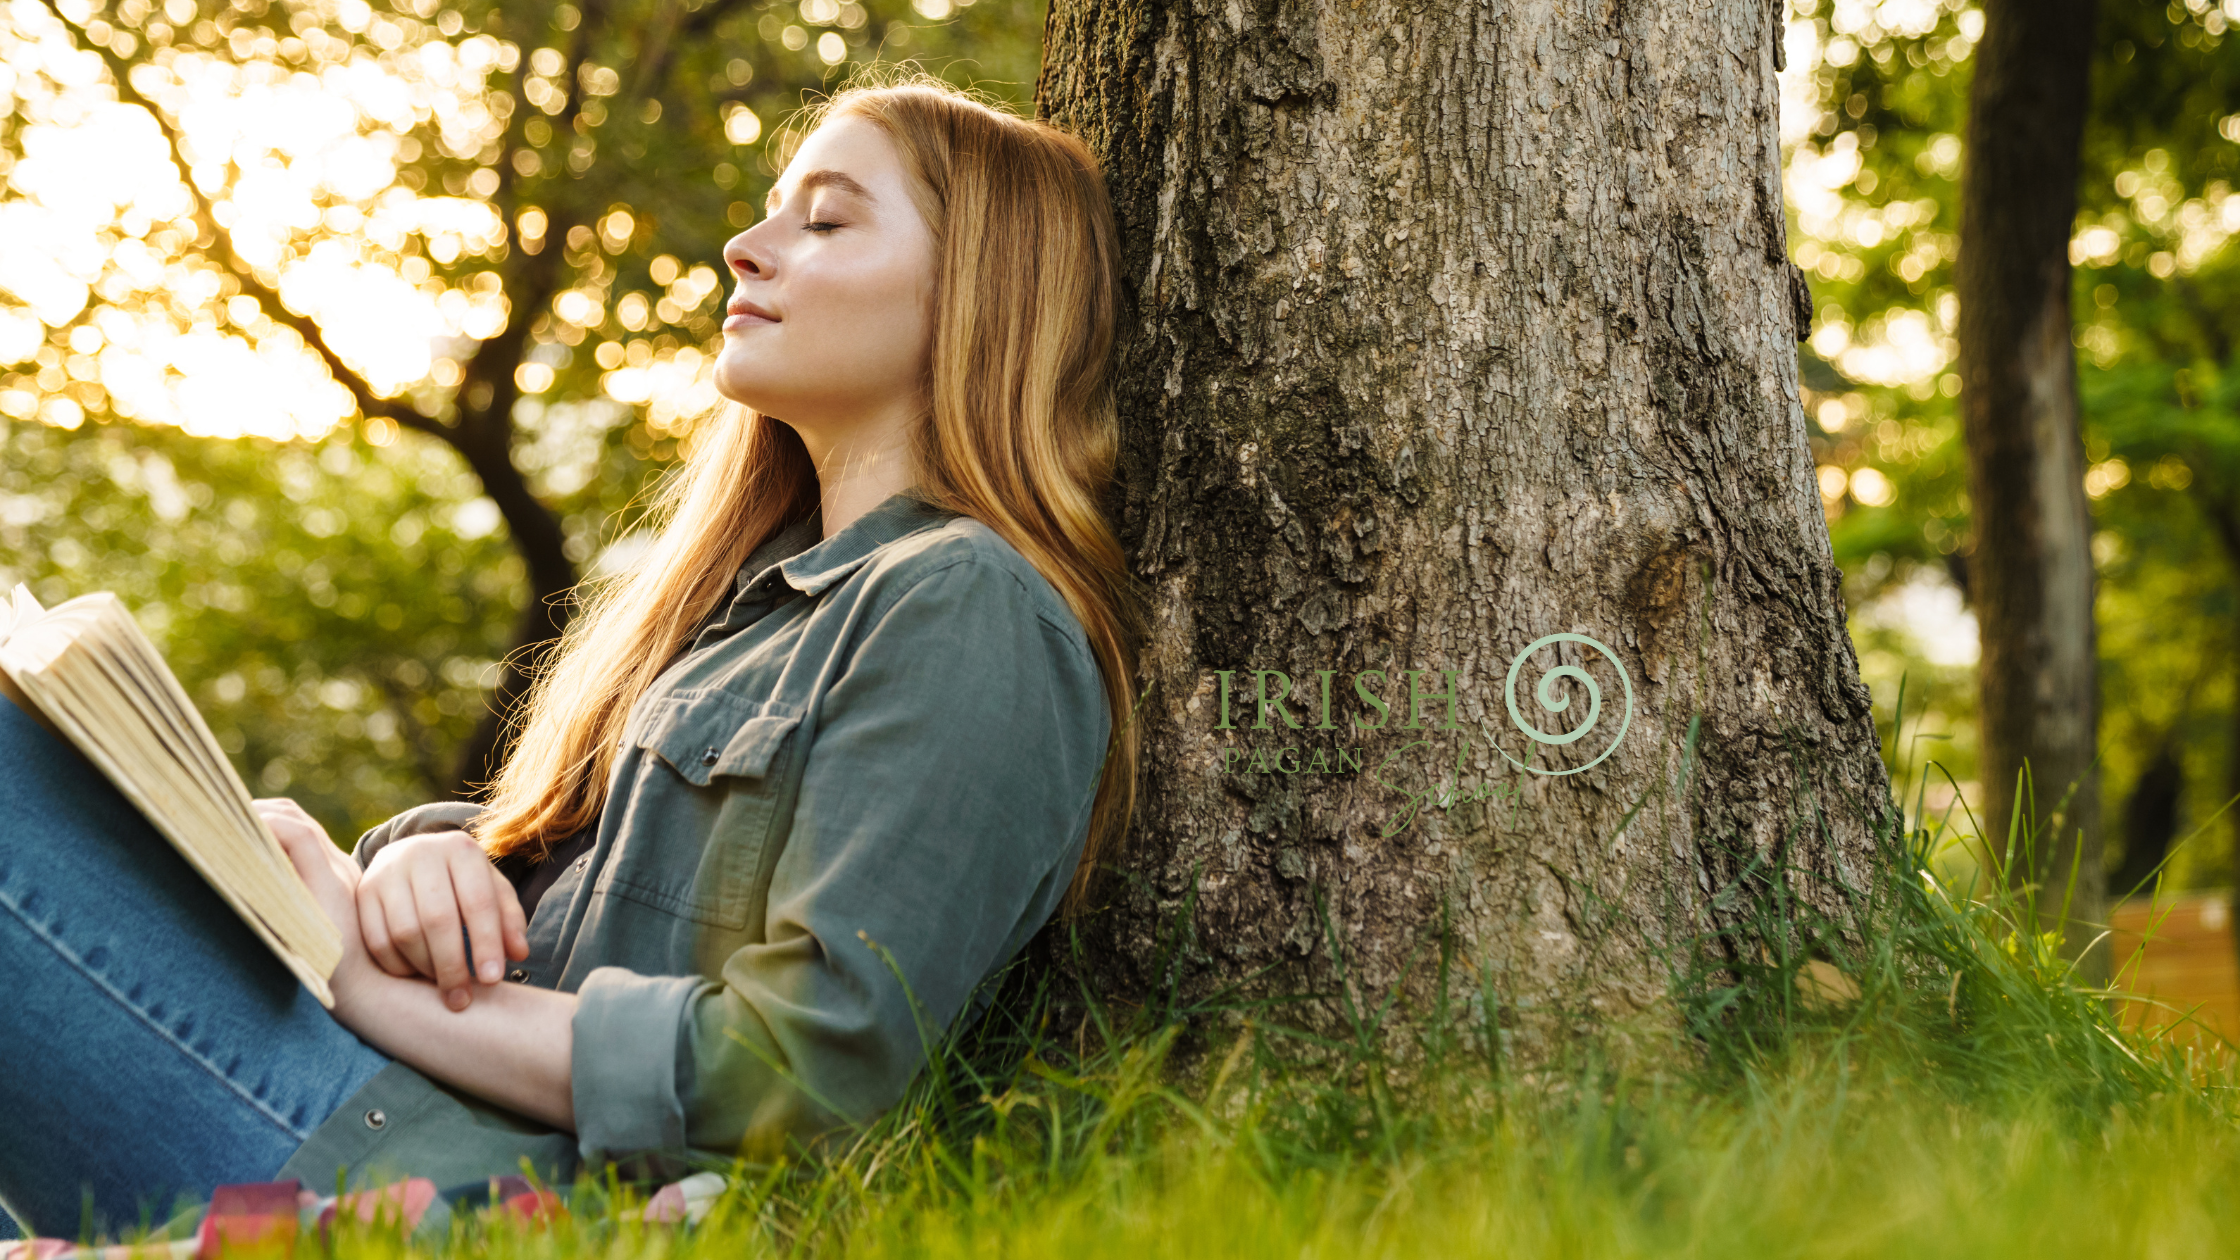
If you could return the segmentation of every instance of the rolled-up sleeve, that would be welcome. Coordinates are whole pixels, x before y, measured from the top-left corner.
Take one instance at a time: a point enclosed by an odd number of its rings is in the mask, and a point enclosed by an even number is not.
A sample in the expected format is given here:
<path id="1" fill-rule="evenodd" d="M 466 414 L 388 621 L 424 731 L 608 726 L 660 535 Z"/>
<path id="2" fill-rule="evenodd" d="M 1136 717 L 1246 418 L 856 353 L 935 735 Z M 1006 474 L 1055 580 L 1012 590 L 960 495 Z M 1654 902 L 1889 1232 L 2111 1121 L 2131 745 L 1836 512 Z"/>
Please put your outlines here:
<path id="1" fill-rule="evenodd" d="M 444 801 L 420 805 L 395 816 L 362 834 L 352 850 L 352 855 L 362 869 L 369 867 L 375 856 L 390 843 L 413 836 L 463 829 L 483 812 L 483 806 L 474 802 Z"/>
<path id="2" fill-rule="evenodd" d="M 896 1102 L 979 982 L 1050 915 L 1078 861 L 1111 724 L 1100 675 L 1073 619 L 1052 612 L 1005 563 L 974 552 L 914 580 L 865 621 L 847 665 L 824 692 L 788 826 L 770 876 L 764 941 L 736 950 L 722 966 L 720 980 L 643 976 L 608 966 L 586 976 L 574 1022 L 573 1091 L 578 1137 L 587 1161 L 658 1149 L 773 1154 L 785 1141 L 871 1118 Z"/>

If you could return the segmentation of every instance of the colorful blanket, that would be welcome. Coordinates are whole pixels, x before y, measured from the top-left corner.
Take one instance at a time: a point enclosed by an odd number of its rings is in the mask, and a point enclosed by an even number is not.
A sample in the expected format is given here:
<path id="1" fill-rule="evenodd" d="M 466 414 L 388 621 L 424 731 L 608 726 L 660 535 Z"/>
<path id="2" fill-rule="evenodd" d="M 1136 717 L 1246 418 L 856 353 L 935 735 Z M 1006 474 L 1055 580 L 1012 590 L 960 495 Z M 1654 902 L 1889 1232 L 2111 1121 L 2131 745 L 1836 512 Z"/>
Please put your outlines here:
<path id="1" fill-rule="evenodd" d="M 334 1221 L 345 1215 L 368 1224 L 397 1226 L 416 1236 L 456 1213 L 474 1211 L 526 1220 L 548 1220 L 569 1213 L 565 1196 L 517 1175 L 440 1191 L 426 1178 L 413 1178 L 378 1189 L 339 1196 L 320 1196 L 294 1181 L 218 1186 L 207 1205 L 157 1232 L 165 1238 L 134 1244 L 84 1246 L 70 1240 L 43 1237 L 0 1243 L 0 1260 L 217 1260 L 225 1247 L 270 1243 L 291 1244 L 300 1236 L 329 1241 Z M 647 1201 L 640 1216 L 644 1221 L 694 1224 L 703 1218 L 729 1182 L 720 1174 L 700 1173 L 660 1188 Z M 176 1231 L 189 1236 L 169 1238 Z"/>

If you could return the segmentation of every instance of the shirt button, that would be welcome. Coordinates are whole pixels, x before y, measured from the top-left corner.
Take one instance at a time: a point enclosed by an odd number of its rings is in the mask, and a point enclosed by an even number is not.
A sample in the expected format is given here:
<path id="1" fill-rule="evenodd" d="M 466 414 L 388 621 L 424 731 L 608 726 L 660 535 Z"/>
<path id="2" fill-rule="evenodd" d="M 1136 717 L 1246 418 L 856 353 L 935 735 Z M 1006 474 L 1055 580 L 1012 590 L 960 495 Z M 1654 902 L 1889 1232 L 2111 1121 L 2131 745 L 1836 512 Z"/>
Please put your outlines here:
<path id="1" fill-rule="evenodd" d="M 525 969 L 515 968 L 507 974 L 507 980 L 517 983 L 526 982 L 529 974 Z"/>
<path id="2" fill-rule="evenodd" d="M 708 766 L 712 766 L 716 764 L 720 756 L 719 750 L 715 748 L 709 748 L 702 757 L 702 763 Z"/>
<path id="3" fill-rule="evenodd" d="M 580 871 L 586 868 L 588 864 L 588 855 L 578 859 L 574 864 L 575 869 Z"/>
<path id="4" fill-rule="evenodd" d="M 386 1123 L 386 1118 L 384 1112 L 377 1108 L 366 1111 L 363 1120 L 366 1127 L 372 1130 L 382 1129 Z"/>

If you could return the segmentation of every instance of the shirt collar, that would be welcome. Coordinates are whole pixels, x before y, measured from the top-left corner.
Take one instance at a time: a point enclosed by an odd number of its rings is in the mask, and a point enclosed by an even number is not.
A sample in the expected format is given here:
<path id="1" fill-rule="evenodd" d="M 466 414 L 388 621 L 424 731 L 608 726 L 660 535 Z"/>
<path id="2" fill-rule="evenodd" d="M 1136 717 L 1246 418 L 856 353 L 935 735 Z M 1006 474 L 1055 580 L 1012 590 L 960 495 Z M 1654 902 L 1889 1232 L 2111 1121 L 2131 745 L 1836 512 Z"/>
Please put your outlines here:
<path id="1" fill-rule="evenodd" d="M 878 549 L 951 515 L 906 490 L 892 495 L 833 535 L 783 560 L 778 566 L 788 584 L 805 594 L 813 596 L 843 580 L 868 561 Z M 808 519 L 821 532 L 821 508 Z"/>
<path id="2" fill-rule="evenodd" d="M 817 542 L 821 535 L 821 508 L 784 527 L 755 550 L 742 565 L 735 579 L 735 590 L 742 596 L 759 581 L 762 585 L 773 584 L 778 578 L 777 566 L 781 561 L 806 549 Z"/>

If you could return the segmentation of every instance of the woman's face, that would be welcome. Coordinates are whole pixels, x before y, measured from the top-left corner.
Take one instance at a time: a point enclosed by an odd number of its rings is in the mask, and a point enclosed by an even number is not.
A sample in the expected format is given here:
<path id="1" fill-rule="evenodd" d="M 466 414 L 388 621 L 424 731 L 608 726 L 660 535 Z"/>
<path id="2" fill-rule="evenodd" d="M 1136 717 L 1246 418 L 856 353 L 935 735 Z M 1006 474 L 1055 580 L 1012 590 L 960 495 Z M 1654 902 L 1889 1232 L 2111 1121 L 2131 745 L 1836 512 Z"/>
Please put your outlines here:
<path id="1" fill-rule="evenodd" d="M 884 131 L 864 118 L 844 115 L 828 120 L 804 141 L 769 195 L 767 218 L 727 242 L 723 255 L 738 283 L 723 323 L 724 342 L 713 371 L 718 392 L 763 413 L 837 438 L 836 428 L 916 414 L 931 341 L 935 244 L 912 195 L 912 179 Z"/>

